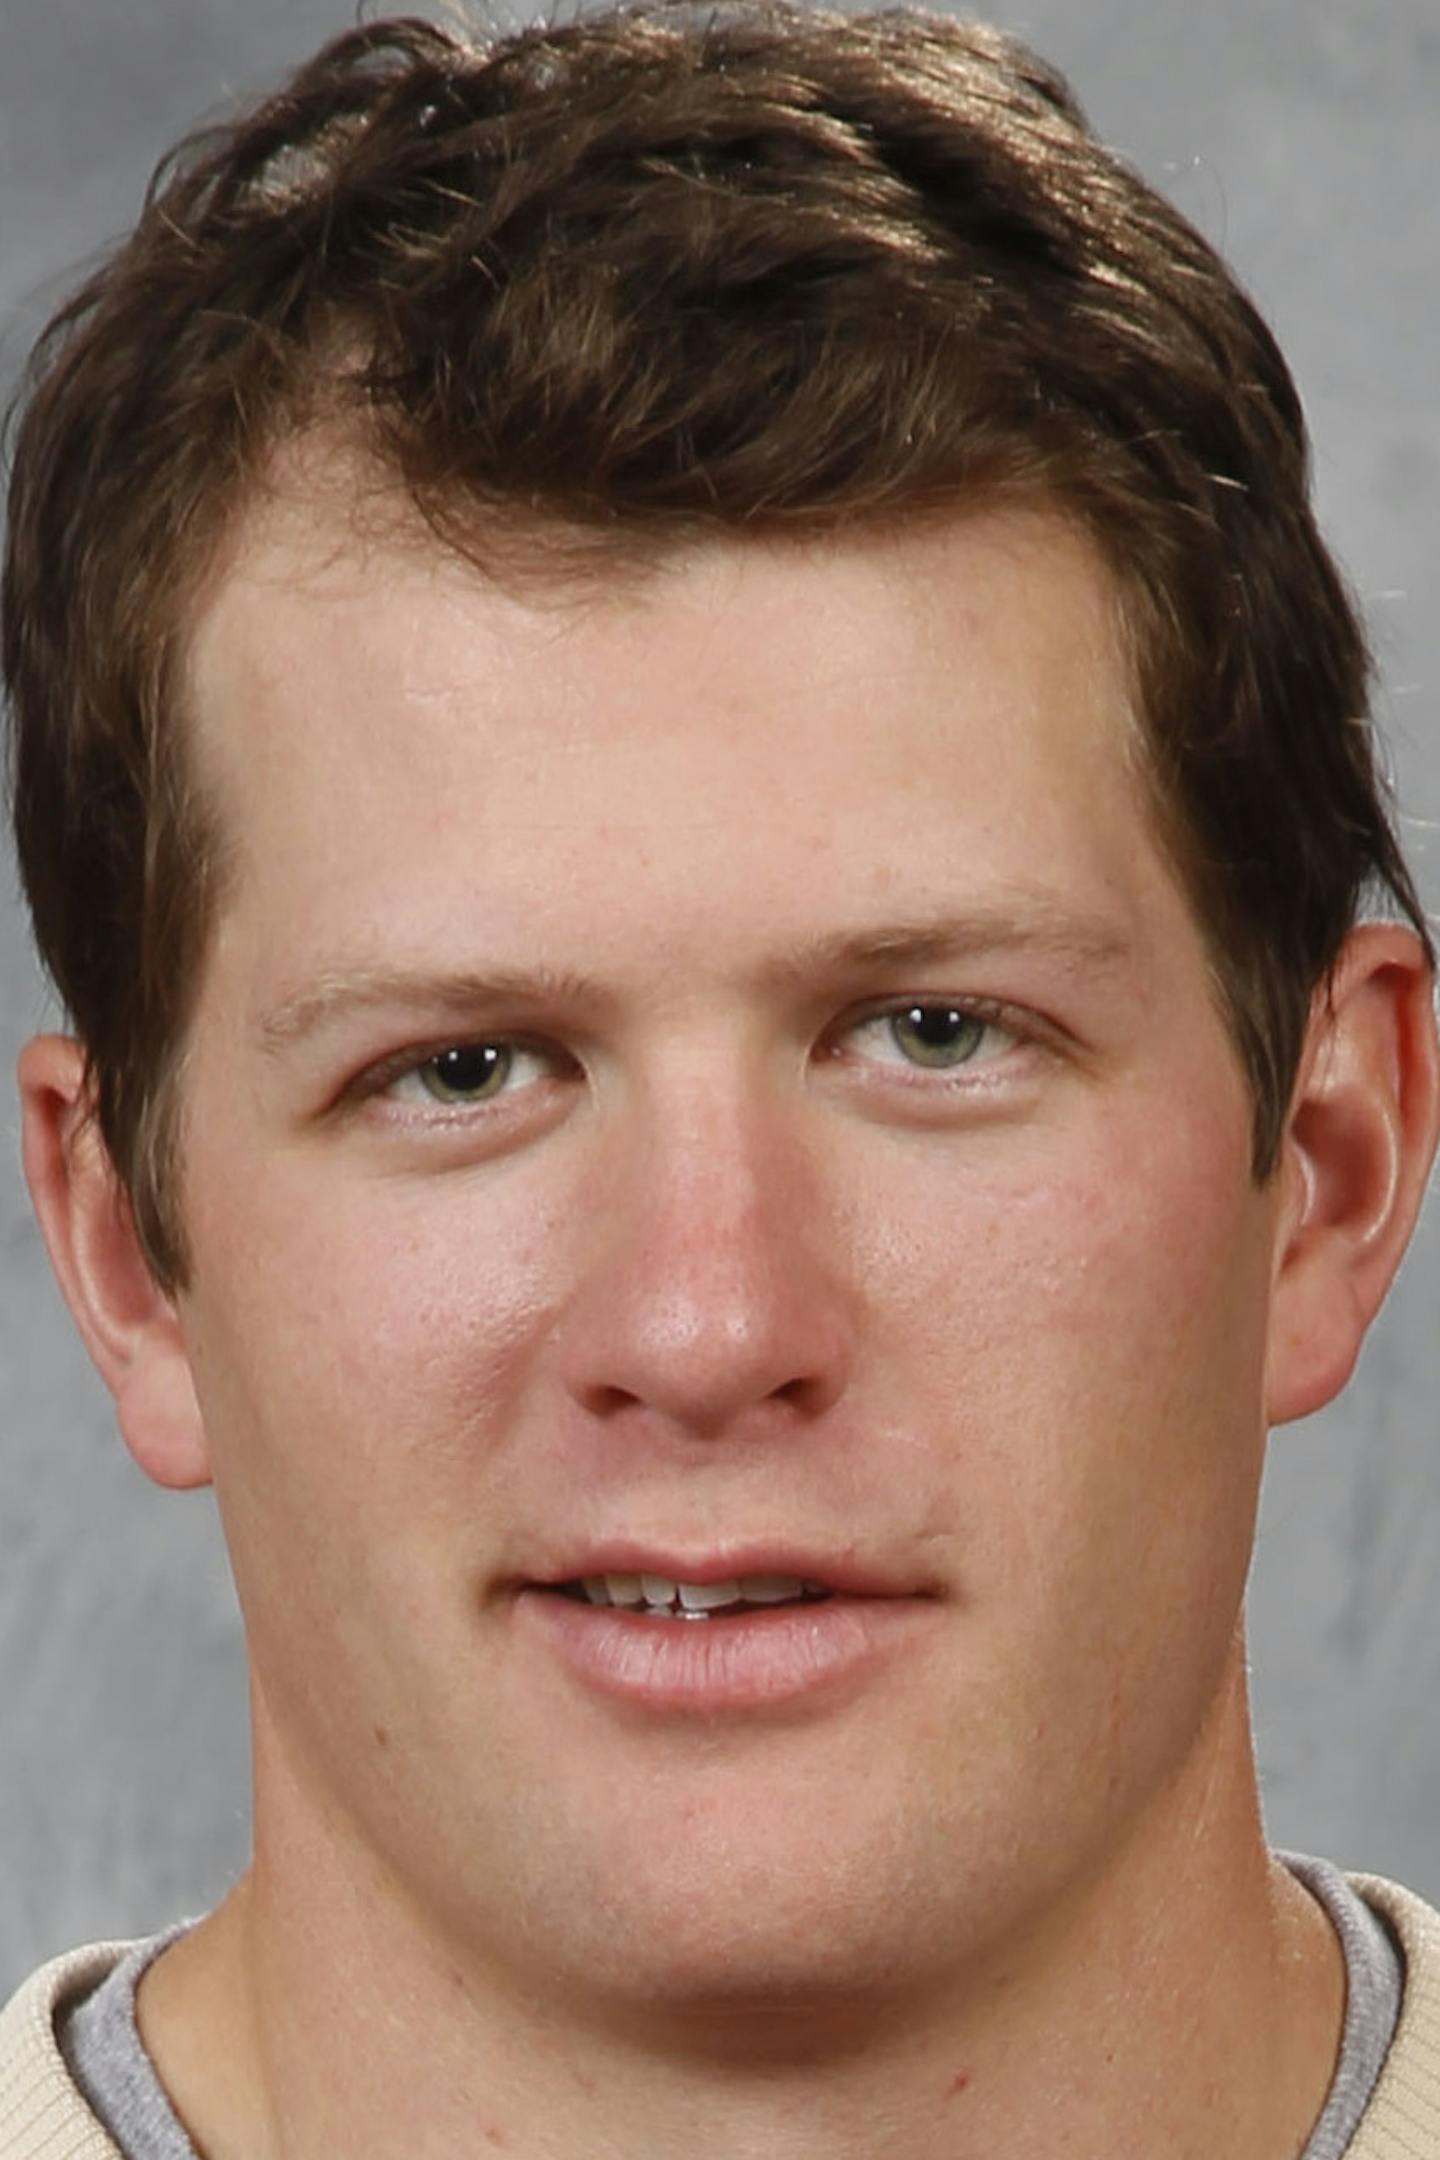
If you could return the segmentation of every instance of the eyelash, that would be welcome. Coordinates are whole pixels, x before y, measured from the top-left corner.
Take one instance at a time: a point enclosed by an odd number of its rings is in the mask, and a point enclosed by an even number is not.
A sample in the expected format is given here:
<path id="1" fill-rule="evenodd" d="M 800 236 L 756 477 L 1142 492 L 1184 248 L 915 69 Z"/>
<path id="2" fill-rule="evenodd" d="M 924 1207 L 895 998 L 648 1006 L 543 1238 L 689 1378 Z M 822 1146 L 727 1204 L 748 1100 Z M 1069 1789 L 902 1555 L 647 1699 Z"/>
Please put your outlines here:
<path id="1" fill-rule="evenodd" d="M 497 1032 L 493 1035 L 453 1038 L 425 1051 L 407 1050 L 364 1073 L 353 1092 L 363 1098 L 397 1097 L 394 1092 L 400 1082 L 412 1078 L 423 1089 L 423 1073 L 440 1059 L 453 1053 L 493 1049 L 508 1052 L 513 1059 L 529 1057 L 557 1072 L 563 1065 L 575 1066 L 576 1061 L 551 1046 L 530 1037 Z M 430 1096 L 424 1107 L 431 1116 L 449 1111 L 463 1115 L 469 1109 L 497 1104 L 516 1091 L 504 1087 L 491 1096 L 476 1097 L 469 1105 L 463 1097 L 448 1105 L 438 1096 Z"/>
<path id="2" fill-rule="evenodd" d="M 989 1056 L 982 1055 L 984 1035 L 975 1054 L 949 1066 L 907 1060 L 901 1052 L 892 1059 L 876 1058 L 860 1062 L 890 1065 L 906 1085 L 942 1085 L 975 1066 L 988 1067 L 1012 1050 L 1039 1042 L 1045 1030 L 1035 1016 L 1000 1001 L 937 995 L 915 995 L 890 999 L 847 1017 L 826 1039 L 828 1054 L 839 1061 L 845 1055 L 842 1043 L 887 1022 L 894 1023 L 914 1013 L 943 1014 L 1009 1040 L 1003 1049 Z M 397 1084 L 410 1078 L 424 1091 L 423 1074 L 435 1061 L 452 1053 L 493 1049 L 550 1066 L 552 1077 L 563 1065 L 577 1070 L 577 1061 L 536 1038 L 498 1031 L 494 1034 L 450 1039 L 426 1051 L 406 1050 L 370 1069 L 348 1093 L 363 1099 L 390 1097 L 395 1102 Z M 525 1090 L 502 1086 L 491 1096 L 458 1097 L 450 1104 L 437 1095 L 416 1106 L 430 1116 L 466 1116 L 475 1110 L 492 1107 Z"/>
<path id="3" fill-rule="evenodd" d="M 894 1041 L 894 1025 L 916 1014 L 939 1014 L 981 1030 L 983 1036 L 1005 1036 L 1013 1049 L 1035 1039 L 1038 1023 L 1017 1009 L 993 1000 L 939 996 L 913 996 L 890 1001 L 848 1019 L 839 1034 L 852 1040 L 867 1028 L 880 1028 L 889 1023 Z M 976 1053 L 958 1060 L 954 1066 L 930 1065 L 901 1056 L 876 1062 L 893 1063 L 897 1069 L 916 1075 L 936 1074 L 943 1077 L 967 1071 L 971 1065 L 994 1063 L 994 1057 L 982 1057 Z M 837 1058 L 843 1054 L 837 1041 L 831 1048 Z"/>

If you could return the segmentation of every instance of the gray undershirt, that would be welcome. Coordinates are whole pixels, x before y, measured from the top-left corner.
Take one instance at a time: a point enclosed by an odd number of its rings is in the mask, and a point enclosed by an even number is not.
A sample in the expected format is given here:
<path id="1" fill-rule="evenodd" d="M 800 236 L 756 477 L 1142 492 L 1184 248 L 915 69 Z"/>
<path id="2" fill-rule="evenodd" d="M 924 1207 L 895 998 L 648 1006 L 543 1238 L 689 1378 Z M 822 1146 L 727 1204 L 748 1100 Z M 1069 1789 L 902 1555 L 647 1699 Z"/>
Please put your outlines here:
<path id="1" fill-rule="evenodd" d="M 1336 2070 L 1322 2111 L 1300 2160 L 1342 2160 L 1368 2106 L 1398 2024 L 1404 1986 L 1404 1958 L 1386 1923 L 1362 1900 L 1338 1869 L 1326 1862 L 1282 1852 L 1278 1855 L 1325 1909 L 1339 1937 L 1344 1955 L 1347 1985 L 1343 2029 Z"/>
<path id="2" fill-rule="evenodd" d="M 181 1923 L 133 1947 L 91 1993 L 79 2001 L 58 2023 L 57 2038 L 71 2074 L 90 2106 L 126 2160 L 198 2160 L 194 2147 L 174 2111 L 138 2031 L 135 1999 L 138 1982 L 154 1958 L 182 1934 L 190 1923 Z"/>
<path id="3" fill-rule="evenodd" d="M 68 2012 L 58 2036 L 73 2078 L 126 2160 L 197 2160 L 196 2151 L 172 2108 L 137 2029 L 134 1991 L 150 1962 L 183 1931 L 183 1924 L 134 1947 L 90 1995 Z M 1325 1908 L 1341 1941 L 1347 1973 L 1346 2005 L 1339 2057 L 1328 2097 L 1300 2160 L 1342 2160 L 1373 2092 L 1398 2021 L 1403 1987 L 1403 1961 L 1387 1927 L 1333 1866 L 1323 1862 L 1283 1853 L 1280 1857 Z"/>

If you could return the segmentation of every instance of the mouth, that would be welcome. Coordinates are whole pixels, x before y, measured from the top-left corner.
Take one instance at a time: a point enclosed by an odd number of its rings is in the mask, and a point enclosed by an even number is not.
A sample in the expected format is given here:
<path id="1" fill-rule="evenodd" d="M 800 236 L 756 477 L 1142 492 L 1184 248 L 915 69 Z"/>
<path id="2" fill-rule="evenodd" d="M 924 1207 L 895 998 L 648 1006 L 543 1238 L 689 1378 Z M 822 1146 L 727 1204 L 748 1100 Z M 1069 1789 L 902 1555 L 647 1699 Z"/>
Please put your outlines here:
<path id="1" fill-rule="evenodd" d="M 577 1553 L 580 1572 L 520 1583 L 513 1607 L 519 1640 L 551 1670 L 558 1668 L 582 1693 L 648 1716 L 777 1713 L 850 1700 L 905 1658 L 924 1654 L 943 1618 L 937 1587 L 888 1578 L 845 1557 L 832 1562 L 815 1554 L 754 1552 L 728 1560 L 635 1552 Z"/>
<path id="2" fill-rule="evenodd" d="M 658 1620 L 707 1622 L 785 1606 L 818 1603 L 837 1594 L 828 1584 L 787 1574 L 757 1572 L 706 1582 L 680 1580 L 649 1572 L 620 1571 L 574 1578 L 547 1586 L 555 1593 L 598 1608 L 618 1608 Z"/>

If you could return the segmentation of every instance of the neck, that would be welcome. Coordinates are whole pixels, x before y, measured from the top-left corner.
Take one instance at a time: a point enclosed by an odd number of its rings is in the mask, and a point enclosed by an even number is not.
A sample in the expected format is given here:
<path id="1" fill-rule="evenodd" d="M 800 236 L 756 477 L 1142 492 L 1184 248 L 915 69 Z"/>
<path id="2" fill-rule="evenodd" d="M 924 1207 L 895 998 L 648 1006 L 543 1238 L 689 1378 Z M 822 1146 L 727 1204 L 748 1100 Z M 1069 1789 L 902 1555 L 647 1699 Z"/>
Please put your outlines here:
<path id="1" fill-rule="evenodd" d="M 1162 2151 L 1175 2160 L 1292 2160 L 1321 2108 L 1336 2056 L 1345 1993 L 1340 1953 L 1324 1915 L 1264 1849 L 1239 1655 L 1208 1740 L 1122 1848 L 998 1940 L 962 1946 L 941 1979 L 864 1981 L 800 1999 L 705 2008 L 542 1993 L 497 1970 L 482 1948 L 436 1935 L 381 1878 L 363 1876 L 343 1842 L 257 1808 L 256 1865 L 221 1909 L 153 1966 L 140 1995 L 141 2030 L 185 2122 L 212 2160 L 316 2160 L 338 2148 L 360 2160 L 406 2151 L 420 2160 L 499 2150 L 532 2160 L 634 2160 L 639 2125 L 650 2150 L 700 2143 L 719 2160 L 806 2160 L 820 2149 L 836 2160 L 1043 2160 L 1106 2160 L 1117 2151 Z"/>

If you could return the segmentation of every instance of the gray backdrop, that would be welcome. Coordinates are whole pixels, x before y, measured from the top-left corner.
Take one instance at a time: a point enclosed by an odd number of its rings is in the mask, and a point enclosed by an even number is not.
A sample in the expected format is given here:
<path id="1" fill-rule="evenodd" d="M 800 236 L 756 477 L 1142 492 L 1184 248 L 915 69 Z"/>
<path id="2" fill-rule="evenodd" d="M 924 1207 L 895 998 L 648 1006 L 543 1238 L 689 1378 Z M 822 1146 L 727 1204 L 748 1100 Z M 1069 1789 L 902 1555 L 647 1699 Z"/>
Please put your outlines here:
<path id="1" fill-rule="evenodd" d="M 1095 120 L 1232 258 L 1278 329 L 1309 403 L 1326 527 L 1367 604 L 1385 670 L 1383 713 L 1429 905 L 1440 905 L 1440 841 L 1426 847 L 1420 822 L 1440 818 L 1440 566 L 1440 9 L 1426 0 L 1006 0 L 989 10 L 1070 70 Z M 49 1278 L 10 1145 L 0 1151 L 0 1861 L 0 1995 L 41 1954 L 102 1933 L 140 1931 L 213 1901 L 246 1852 L 247 1778 L 242 1646 L 209 1497 L 152 1492 L 129 1464 Z M 1343 1404 L 1274 1441 L 1252 1597 L 1252 1660 L 1268 1819 L 1275 1841 L 1396 1874 L 1440 1901 L 1440 1622 L 1432 1611 L 1440 1547 L 1435 1448 L 1440 1432 L 1440 1209 L 1432 1203 L 1419 1243 Z M 344 0 L 0 0 L 0 382 L 6 381 L 77 261 L 127 222 L 153 156 L 192 120 L 267 78 L 351 17 Z M 0 1065 L 46 1015 L 7 861 L 0 892 Z"/>

